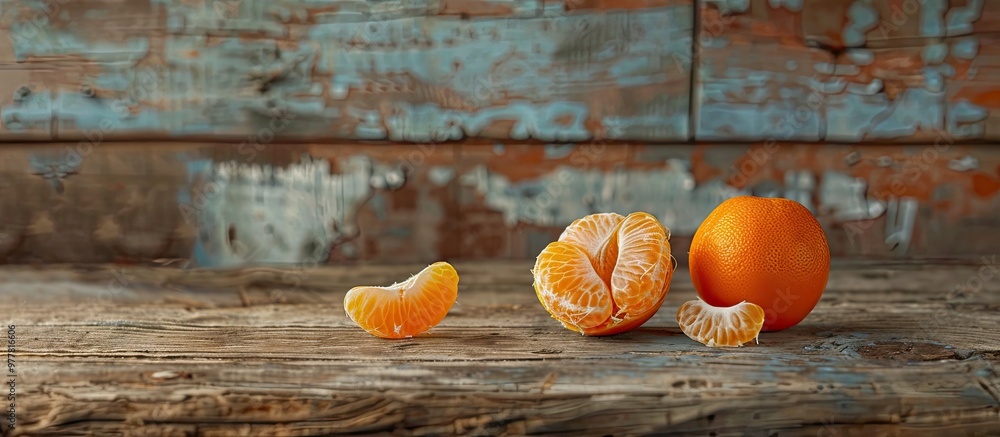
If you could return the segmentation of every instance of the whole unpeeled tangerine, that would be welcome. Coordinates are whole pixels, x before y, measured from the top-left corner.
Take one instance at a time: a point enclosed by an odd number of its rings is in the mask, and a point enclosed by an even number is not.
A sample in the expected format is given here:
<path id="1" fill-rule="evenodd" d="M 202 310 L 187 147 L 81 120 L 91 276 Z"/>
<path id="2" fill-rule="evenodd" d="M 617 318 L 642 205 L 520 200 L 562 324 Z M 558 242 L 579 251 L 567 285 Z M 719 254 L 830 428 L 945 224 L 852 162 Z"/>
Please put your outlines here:
<path id="1" fill-rule="evenodd" d="M 798 324 L 812 311 L 825 289 L 830 269 L 830 252 L 824 232 L 810 211 L 797 202 L 785 199 L 743 196 L 726 200 L 711 212 L 694 234 L 689 253 L 689 268 L 693 283 L 700 297 L 708 304 L 719 307 L 729 307 L 745 301 L 759 305 L 765 312 L 764 331 L 782 330 Z"/>

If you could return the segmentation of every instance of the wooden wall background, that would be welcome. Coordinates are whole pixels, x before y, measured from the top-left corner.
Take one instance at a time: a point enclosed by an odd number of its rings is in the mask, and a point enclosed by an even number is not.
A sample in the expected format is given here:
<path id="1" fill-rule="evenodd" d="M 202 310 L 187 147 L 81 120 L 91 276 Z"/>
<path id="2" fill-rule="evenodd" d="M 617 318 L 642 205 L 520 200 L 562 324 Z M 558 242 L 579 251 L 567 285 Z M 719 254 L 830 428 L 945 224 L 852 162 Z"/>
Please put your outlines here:
<path id="1" fill-rule="evenodd" d="M 0 0 L 0 113 L 0 259 L 9 262 L 88 262 L 185 258 L 207 267 L 253 263 L 404 262 L 462 258 L 531 258 L 572 219 L 595 211 L 650 211 L 673 230 L 675 249 L 681 253 L 703 217 L 723 199 L 741 194 L 790 197 L 811 208 L 825 227 L 835 256 L 913 258 L 994 256 L 1000 244 L 1000 48 L 1000 0 L 349 0 Z"/>

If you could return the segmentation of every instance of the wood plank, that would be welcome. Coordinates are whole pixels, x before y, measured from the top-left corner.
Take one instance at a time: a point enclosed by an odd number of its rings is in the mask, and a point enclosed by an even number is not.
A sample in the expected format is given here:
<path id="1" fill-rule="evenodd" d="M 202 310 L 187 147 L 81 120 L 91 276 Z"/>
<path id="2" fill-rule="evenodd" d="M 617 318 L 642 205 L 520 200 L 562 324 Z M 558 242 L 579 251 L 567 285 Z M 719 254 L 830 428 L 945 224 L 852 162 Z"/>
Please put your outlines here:
<path id="1" fill-rule="evenodd" d="M 297 265 L 369 262 L 431 262 L 441 259 L 532 259 L 572 221 L 590 213 L 648 211 L 671 229 L 676 252 L 683 253 L 703 218 L 723 200 L 738 195 L 779 196 L 798 200 L 817 215 L 836 257 L 925 258 L 991 256 L 1000 242 L 1000 151 L 992 145 L 933 144 L 868 146 L 787 144 L 668 146 L 597 142 L 586 144 L 461 143 L 409 145 L 340 144 L 127 142 L 92 146 L 86 143 L 6 144 L 0 150 L 0 259 L 13 263 L 132 262 L 182 258 L 195 265 L 220 267 L 267 263 Z M 325 195 L 315 197 L 301 184 L 316 184 Z M 282 217 L 290 210 L 296 211 L 297 224 Z"/>
<path id="2" fill-rule="evenodd" d="M 699 54 L 693 103 L 698 139 L 722 141 L 795 140 L 858 143 L 870 142 L 947 143 L 988 140 L 997 137 L 989 128 L 994 103 L 991 94 L 996 87 L 990 75 L 997 18 L 983 2 L 949 2 L 944 0 L 875 2 L 809 0 L 802 2 L 724 1 L 703 1 L 696 45 Z"/>
<path id="3" fill-rule="evenodd" d="M 27 406 L 36 411 L 53 413 L 22 425 L 29 435 L 70 435 L 88 430 L 100 433 L 130 432 L 175 433 L 196 429 L 204 435 L 231 435 L 240 431 L 261 435 L 319 435 L 354 432 L 391 432 L 404 435 L 477 434 L 550 435 L 557 432 L 580 434 L 656 434 L 677 435 L 758 431 L 792 435 L 830 434 L 855 436 L 896 432 L 931 437 L 945 431 L 986 435 L 997 432 L 995 400 L 978 384 L 977 378 L 994 378 L 985 362 L 912 365 L 907 371 L 888 365 L 818 371 L 806 382 L 793 377 L 803 366 L 766 366 L 722 360 L 676 360 L 644 357 L 632 359 L 651 369 L 637 374 L 633 365 L 606 365 L 601 384 L 594 384 L 594 363 L 534 362 L 500 363 L 478 366 L 423 363 L 375 367 L 366 362 L 338 364 L 265 364 L 243 361 L 235 372 L 227 362 L 212 364 L 170 361 L 113 366 L 107 361 L 79 360 L 75 365 L 36 363 L 38 373 L 50 375 L 44 392 L 28 392 Z"/>
<path id="4" fill-rule="evenodd" d="M 14 41 L 9 48 L 0 47 L 0 61 L 1 95 L 11 95 L 24 85 L 31 93 L 0 104 L 0 139 L 45 138 L 96 143 L 120 140 L 210 137 L 226 141 L 319 140 L 344 139 L 422 142 L 472 138 L 556 141 L 580 141 L 596 137 L 629 140 L 683 141 L 687 139 L 692 15 L 691 1 L 654 2 L 628 11 L 591 7 L 543 17 L 541 0 L 339 2 L 289 1 L 274 3 L 227 1 L 166 2 L 89 0 L 66 4 L 36 0 L 22 7 L 4 7 L 0 30 Z"/>
<path id="5" fill-rule="evenodd" d="M 461 149 L 458 200 L 470 228 L 472 243 L 462 256 L 532 258 L 573 220 L 593 212 L 649 211 L 671 229 L 676 251 L 681 254 L 703 218 L 723 200 L 739 195 L 778 196 L 795 199 L 812 209 L 823 225 L 835 256 L 923 253 L 925 249 L 955 247 L 955 241 L 978 246 L 976 250 L 950 252 L 952 257 L 964 252 L 990 256 L 997 241 L 985 230 L 994 225 L 998 207 L 994 199 L 1000 184 L 993 174 L 1000 161 L 985 158 L 974 148 L 944 143 L 914 147 L 869 145 L 864 147 L 759 144 L 751 145 L 672 147 L 633 144 L 624 163 L 619 156 L 625 152 L 616 145 L 598 143 L 575 146 L 498 146 Z M 956 193 L 948 202 L 939 202 L 938 190 Z M 889 208 L 899 211 L 902 203 L 902 214 L 889 215 Z M 965 156 L 976 156 L 975 163 Z M 970 215 L 962 211 L 981 211 Z M 961 226 L 947 225 L 959 221 Z"/>
<path id="6" fill-rule="evenodd" d="M 760 344 L 732 350 L 707 349 L 682 336 L 672 316 L 679 304 L 695 295 L 688 275 L 679 270 L 663 309 L 643 328 L 621 336 L 589 339 L 567 331 L 546 315 L 533 295 L 528 262 L 456 264 L 462 276 L 459 302 L 445 321 L 426 335 L 399 341 L 377 340 L 350 324 L 340 307 L 347 284 L 391 282 L 420 266 L 369 266 L 313 269 L 285 300 L 262 301 L 288 271 L 260 268 L 230 272 L 118 266 L 56 267 L 1 267 L 0 311 L 16 324 L 19 341 L 18 428 L 7 435 L 57 435 L 135 433 L 173 435 L 187 431 L 216 436 L 248 431 L 256 435 L 312 435 L 353 432 L 390 432 L 407 435 L 452 433 L 489 434 L 693 434 L 866 435 L 889 433 L 932 436 L 944 432 L 989 435 L 1000 431 L 1000 312 L 1000 272 L 977 264 L 837 264 L 818 308 L 799 326 L 783 332 L 762 334 Z"/>
<path id="7" fill-rule="evenodd" d="M 692 2 L 680 0 L 615 3 L 526 0 L 383 2 L 169 2 L 88 0 L 73 2 L 35 0 L 1 9 L 0 30 L 10 36 L 0 42 L 0 138 L 7 141 L 57 139 L 95 143 L 142 138 L 215 138 L 228 141 L 371 139 L 419 142 L 460 138 L 575 140 L 594 138 L 680 142 L 691 138 L 745 141 L 766 139 L 923 142 L 937 131 L 958 142 L 998 138 L 988 128 L 991 83 L 947 62 L 941 65 L 939 45 L 958 37 L 992 48 L 990 33 L 1000 28 L 993 1 L 912 0 L 854 5 L 846 1 L 703 1 L 697 41 L 692 41 Z M 876 92 L 881 86 L 866 74 L 870 48 L 897 61 L 877 63 L 882 88 L 900 87 L 895 97 Z M 989 66 L 989 50 L 979 56 L 971 42 L 956 45 L 959 55 Z M 857 132 L 857 114 L 886 121 L 867 132 Z M 702 57 L 696 89 L 689 89 L 693 51 Z M 471 63 L 464 60 L 490 52 L 492 57 Z M 689 112 L 694 114 L 693 132 L 689 132 Z"/>
<path id="8" fill-rule="evenodd" d="M 833 56 L 819 49 L 773 45 L 763 43 L 727 41 L 719 39 L 714 44 L 700 47 L 700 63 L 697 80 L 697 139 L 704 141 L 819 141 L 825 134 L 822 105 L 831 76 L 824 66 L 832 66 Z"/>
<path id="9" fill-rule="evenodd" d="M 693 102 L 697 128 L 695 139 L 709 141 L 815 141 L 823 139 L 825 126 L 822 111 L 823 94 L 831 78 L 832 69 L 823 68 L 833 63 L 834 55 L 822 49 L 807 47 L 799 29 L 802 8 L 774 6 L 774 2 L 756 1 L 749 2 L 705 1 L 701 5 L 697 44 L 698 62 L 695 79 L 696 87 Z"/>

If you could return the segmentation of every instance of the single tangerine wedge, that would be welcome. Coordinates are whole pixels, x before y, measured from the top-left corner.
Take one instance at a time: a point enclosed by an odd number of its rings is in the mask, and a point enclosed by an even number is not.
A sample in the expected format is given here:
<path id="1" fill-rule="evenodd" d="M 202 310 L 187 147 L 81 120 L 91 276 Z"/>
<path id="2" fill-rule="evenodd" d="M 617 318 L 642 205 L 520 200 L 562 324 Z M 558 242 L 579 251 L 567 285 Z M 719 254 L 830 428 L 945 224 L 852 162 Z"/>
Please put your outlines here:
<path id="1" fill-rule="evenodd" d="M 745 301 L 731 307 L 714 307 L 699 299 L 683 303 L 677 312 L 677 321 L 682 331 L 689 337 L 709 347 L 738 347 L 752 340 L 756 340 L 764 324 L 765 314 L 764 310 L 758 305 Z"/>
<path id="2" fill-rule="evenodd" d="M 536 295 L 544 308 L 567 328 L 588 335 L 611 335 L 634 329 L 649 320 L 660 307 L 669 289 L 670 280 L 675 267 L 668 242 L 669 232 L 652 215 L 640 212 L 624 217 L 613 213 L 595 214 L 575 221 L 563 232 L 558 241 L 549 244 L 540 254 L 532 271 Z"/>
<path id="3" fill-rule="evenodd" d="M 344 306 L 349 318 L 370 334 L 383 338 L 394 339 L 411 337 L 425 332 L 442 321 L 457 299 L 459 277 L 456 270 L 447 262 L 437 262 L 427 267 L 404 282 L 385 287 L 375 286 L 361 286 L 352 288 L 345 297 Z"/>

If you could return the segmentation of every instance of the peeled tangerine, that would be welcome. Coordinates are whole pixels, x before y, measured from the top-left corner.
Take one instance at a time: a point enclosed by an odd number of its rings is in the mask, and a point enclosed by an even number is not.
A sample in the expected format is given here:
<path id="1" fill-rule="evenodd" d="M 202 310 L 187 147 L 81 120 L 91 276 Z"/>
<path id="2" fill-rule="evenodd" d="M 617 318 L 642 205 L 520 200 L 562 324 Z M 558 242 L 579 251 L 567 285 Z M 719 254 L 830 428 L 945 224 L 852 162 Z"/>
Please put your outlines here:
<path id="1" fill-rule="evenodd" d="M 455 269 L 447 262 L 437 262 L 427 267 L 404 282 L 385 287 L 375 286 L 361 286 L 352 288 L 346 295 L 344 304 L 348 317 L 366 331 L 378 337 L 392 339 L 411 337 L 425 332 L 442 321 L 457 299 L 459 277 Z"/>
<path id="2" fill-rule="evenodd" d="M 626 217 L 613 213 L 594 214 L 575 221 L 567 227 L 557 241 L 549 244 L 538 256 L 533 271 L 535 292 L 544 308 L 567 328 L 585 335 L 612 335 L 630 330 L 643 324 L 657 312 L 667 294 L 675 264 L 671 256 L 668 231 L 649 213 L 637 212 Z"/>

